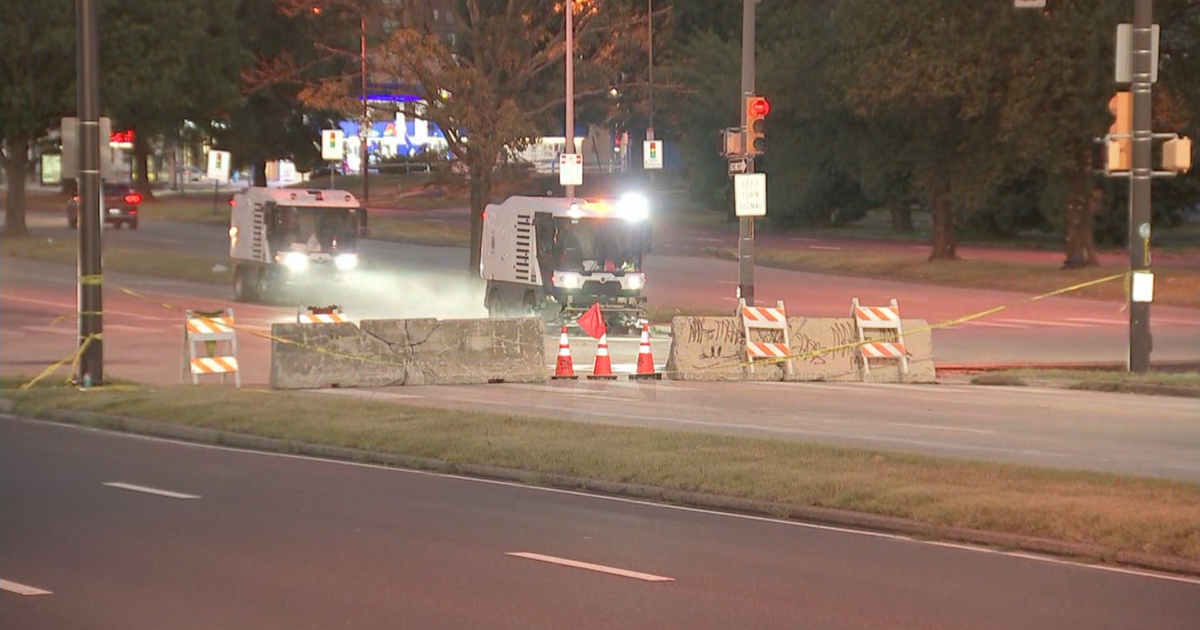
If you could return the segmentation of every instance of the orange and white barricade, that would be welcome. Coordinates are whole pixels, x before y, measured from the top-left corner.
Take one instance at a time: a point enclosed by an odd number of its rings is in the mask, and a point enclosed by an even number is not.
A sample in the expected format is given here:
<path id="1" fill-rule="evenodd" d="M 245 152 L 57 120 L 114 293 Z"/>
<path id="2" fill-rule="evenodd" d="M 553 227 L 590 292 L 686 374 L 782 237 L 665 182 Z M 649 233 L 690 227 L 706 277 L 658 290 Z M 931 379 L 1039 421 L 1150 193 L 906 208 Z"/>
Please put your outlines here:
<path id="1" fill-rule="evenodd" d="M 233 374 L 236 386 L 240 388 L 240 373 L 237 356 L 237 342 L 232 308 L 214 312 L 186 311 L 181 378 L 185 378 L 190 374 L 193 384 L 198 384 L 201 375 L 220 375 L 222 384 L 228 374 Z M 196 344 L 204 343 L 205 350 L 200 353 L 196 352 Z"/>
<path id="2" fill-rule="evenodd" d="M 870 373 L 870 360 L 898 360 L 901 375 L 908 375 L 907 353 L 904 343 L 902 325 L 897 300 L 892 299 L 888 307 L 870 307 L 861 305 L 856 297 L 852 301 L 852 312 L 863 361 L 863 377 Z M 882 331 L 882 335 L 867 336 L 867 331 Z"/>
<path id="3" fill-rule="evenodd" d="M 754 373 L 754 361 L 766 359 L 784 362 L 788 375 L 794 374 L 789 347 L 790 333 L 787 321 L 786 309 L 782 300 L 778 301 L 776 307 L 755 307 L 747 306 L 744 299 L 739 299 L 739 312 L 743 322 L 746 342 L 746 350 L 750 373 Z M 752 330 L 779 331 L 778 341 L 761 341 L 752 334 Z"/>
<path id="4" fill-rule="evenodd" d="M 306 309 L 299 311 L 297 315 L 297 323 L 304 324 L 333 323 L 348 323 L 350 320 L 345 317 L 340 307 L 336 305 L 325 307 L 306 307 Z"/>

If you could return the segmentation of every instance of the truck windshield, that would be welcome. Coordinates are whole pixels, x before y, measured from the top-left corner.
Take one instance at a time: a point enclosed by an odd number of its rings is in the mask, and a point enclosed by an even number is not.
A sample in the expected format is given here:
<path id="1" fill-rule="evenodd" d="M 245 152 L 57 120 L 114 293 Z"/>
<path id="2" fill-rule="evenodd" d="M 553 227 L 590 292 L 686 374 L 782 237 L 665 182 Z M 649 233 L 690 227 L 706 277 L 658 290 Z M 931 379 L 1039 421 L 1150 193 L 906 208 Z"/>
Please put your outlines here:
<path id="1" fill-rule="evenodd" d="M 622 220 L 586 218 L 575 220 L 564 218 L 556 218 L 555 223 L 553 252 L 556 257 L 556 268 L 565 270 L 625 272 L 641 271 L 647 241 L 647 225 L 643 223 L 633 223 Z"/>
<path id="2" fill-rule="evenodd" d="M 274 225 L 276 237 L 284 247 L 289 248 L 293 245 L 304 245 L 309 252 L 340 252 L 355 251 L 359 222 L 357 209 L 343 208 L 320 208 L 281 206 L 276 209 Z"/>

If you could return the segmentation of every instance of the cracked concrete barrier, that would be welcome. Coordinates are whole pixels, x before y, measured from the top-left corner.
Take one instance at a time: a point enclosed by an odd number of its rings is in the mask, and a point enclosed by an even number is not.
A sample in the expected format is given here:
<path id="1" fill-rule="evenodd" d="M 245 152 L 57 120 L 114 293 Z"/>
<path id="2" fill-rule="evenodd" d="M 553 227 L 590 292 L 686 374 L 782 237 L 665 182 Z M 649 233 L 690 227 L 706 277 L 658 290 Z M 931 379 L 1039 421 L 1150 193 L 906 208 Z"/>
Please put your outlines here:
<path id="1" fill-rule="evenodd" d="M 904 335 L 908 364 L 908 375 L 901 378 L 898 360 L 872 360 L 870 373 L 864 379 L 861 369 L 863 359 L 858 348 L 841 348 L 857 340 L 854 322 L 851 318 L 788 318 L 791 339 L 789 344 L 793 357 L 793 374 L 788 376 L 783 363 L 757 363 L 752 373 L 745 365 L 745 335 L 740 317 L 675 317 L 672 322 L 672 343 L 667 365 L 668 377 L 674 380 L 835 381 L 900 382 L 926 383 L 935 381 L 931 331 Z M 918 330 L 927 327 L 926 321 L 904 319 L 902 323 L 904 330 Z M 755 334 L 772 332 L 755 330 Z"/>
<path id="2" fill-rule="evenodd" d="M 365 320 L 358 324 L 276 324 L 272 325 L 271 387 L 277 389 L 307 389 L 333 387 L 374 387 L 404 385 L 451 385 L 502 382 L 535 383 L 549 380 L 545 365 L 545 328 L 541 318 L 475 319 L 451 320 L 423 319 L 395 320 Z"/>

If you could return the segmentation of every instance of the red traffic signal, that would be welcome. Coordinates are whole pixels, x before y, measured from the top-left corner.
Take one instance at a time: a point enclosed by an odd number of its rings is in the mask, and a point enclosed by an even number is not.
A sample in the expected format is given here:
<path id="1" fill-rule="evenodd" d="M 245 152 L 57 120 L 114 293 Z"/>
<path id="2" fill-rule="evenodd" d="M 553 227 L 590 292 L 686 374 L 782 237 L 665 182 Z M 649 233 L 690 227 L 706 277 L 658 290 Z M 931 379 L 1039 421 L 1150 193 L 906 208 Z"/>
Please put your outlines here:
<path id="1" fill-rule="evenodd" d="M 748 99 L 747 107 L 747 111 L 750 117 L 755 118 L 759 118 L 767 115 L 770 111 L 770 105 L 767 99 L 763 97 L 752 97 Z"/>

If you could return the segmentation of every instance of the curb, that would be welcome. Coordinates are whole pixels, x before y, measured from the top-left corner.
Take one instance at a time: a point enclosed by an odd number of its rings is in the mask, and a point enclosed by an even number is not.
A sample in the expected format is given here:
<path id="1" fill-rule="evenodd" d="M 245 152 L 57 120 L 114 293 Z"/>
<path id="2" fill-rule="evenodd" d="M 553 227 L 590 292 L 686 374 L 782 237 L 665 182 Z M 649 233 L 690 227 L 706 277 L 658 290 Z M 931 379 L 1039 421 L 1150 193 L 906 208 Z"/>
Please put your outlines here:
<path id="1" fill-rule="evenodd" d="M 895 534 L 919 540 L 939 540 L 1065 557 L 1092 564 L 1113 564 L 1200 577 L 1200 561 L 1139 552 L 1117 551 L 1097 545 L 1065 542 L 1018 535 L 930 525 L 903 518 L 873 515 L 821 507 L 791 505 L 635 484 L 472 464 L 458 464 L 442 460 L 340 447 L 302 443 L 205 428 L 175 425 L 139 419 L 82 412 L 54 410 L 46 413 L 48 420 L 66 424 L 201 443 L 221 445 L 260 451 L 299 455 L 514 482 L 529 485 L 634 498 L 670 504 Z"/>

